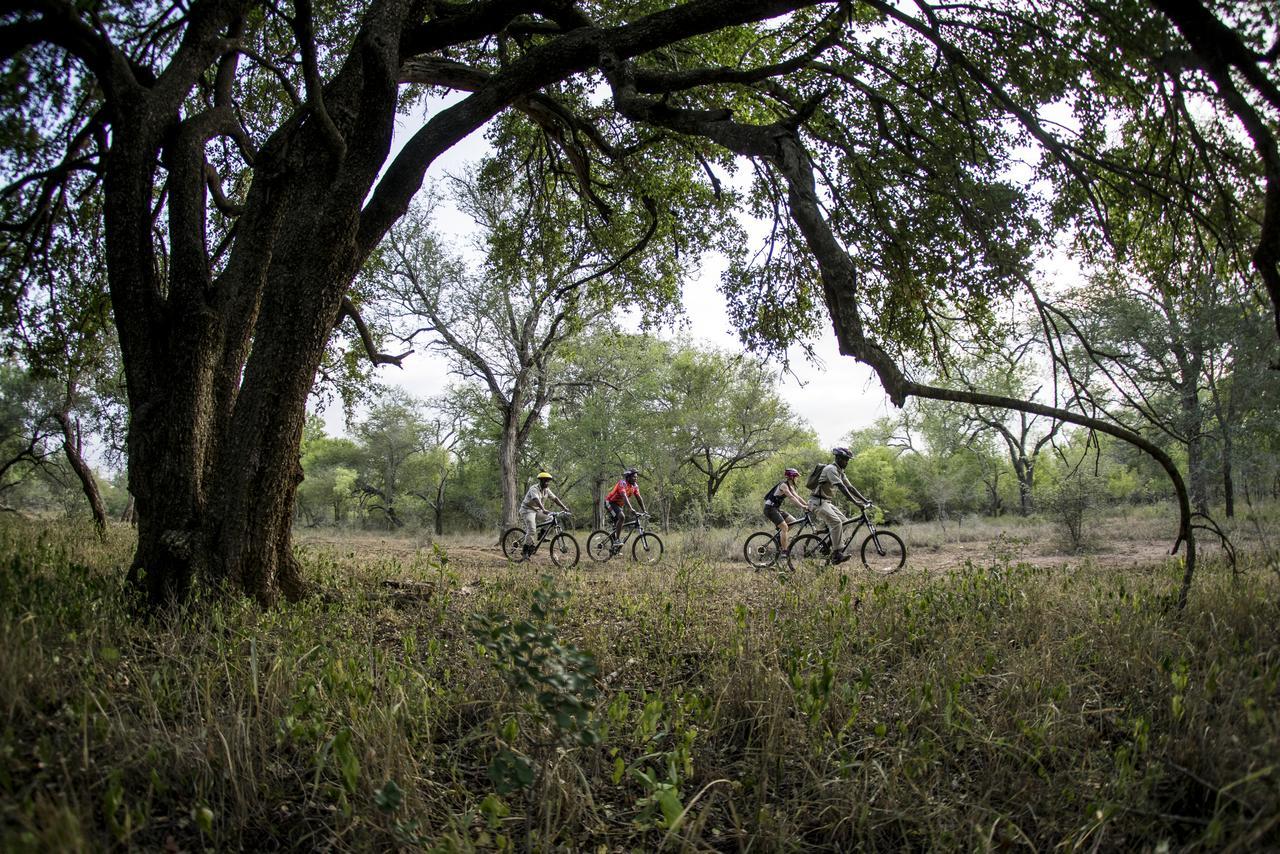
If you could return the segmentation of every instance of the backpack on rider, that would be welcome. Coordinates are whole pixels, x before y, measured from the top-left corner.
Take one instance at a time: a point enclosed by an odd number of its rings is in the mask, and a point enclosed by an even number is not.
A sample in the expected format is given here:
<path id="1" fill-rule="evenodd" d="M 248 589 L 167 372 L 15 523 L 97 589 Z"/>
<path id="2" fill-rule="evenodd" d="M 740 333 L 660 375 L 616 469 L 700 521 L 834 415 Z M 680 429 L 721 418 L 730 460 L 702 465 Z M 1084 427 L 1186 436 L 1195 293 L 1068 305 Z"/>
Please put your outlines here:
<path id="1" fill-rule="evenodd" d="M 825 467 L 825 463 L 819 463 L 813 467 L 811 472 L 806 479 L 805 484 L 806 488 L 812 491 L 817 490 L 822 473 Z"/>

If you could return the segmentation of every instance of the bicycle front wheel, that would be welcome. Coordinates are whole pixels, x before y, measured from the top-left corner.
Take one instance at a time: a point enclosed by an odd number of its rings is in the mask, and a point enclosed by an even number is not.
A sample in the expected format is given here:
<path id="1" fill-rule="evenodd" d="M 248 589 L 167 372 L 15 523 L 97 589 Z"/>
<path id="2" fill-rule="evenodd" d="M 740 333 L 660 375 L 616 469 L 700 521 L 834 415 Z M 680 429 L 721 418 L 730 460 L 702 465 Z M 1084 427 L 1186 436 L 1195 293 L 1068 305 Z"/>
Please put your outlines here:
<path id="1" fill-rule="evenodd" d="M 572 535 L 563 532 L 556 535 L 550 543 L 550 555 L 553 562 L 559 567 L 565 569 L 573 567 L 578 563 L 580 552 L 578 543 Z"/>
<path id="2" fill-rule="evenodd" d="M 830 556 L 830 547 L 826 538 L 819 535 L 807 534 L 796 538 L 789 549 L 788 566 L 794 571 L 816 574 L 824 569 L 828 565 Z"/>
<path id="3" fill-rule="evenodd" d="M 524 561 L 525 557 L 523 550 L 526 533 L 524 529 L 519 527 L 511 527 L 504 532 L 501 542 L 503 553 L 508 560 L 516 562 Z"/>
<path id="4" fill-rule="evenodd" d="M 594 561 L 601 562 L 607 561 L 613 556 L 612 545 L 612 533 L 602 530 L 596 530 L 591 533 L 587 540 L 587 553 Z"/>
<path id="5" fill-rule="evenodd" d="M 649 565 L 656 564 L 661 558 L 663 551 L 663 544 L 658 535 L 646 532 L 637 537 L 633 545 L 632 552 L 633 559 L 638 563 Z"/>
<path id="6" fill-rule="evenodd" d="M 861 559 L 864 565 L 873 572 L 884 574 L 894 573 L 905 564 L 906 548 L 900 537 L 892 532 L 881 530 L 867 536 L 861 547 Z"/>
<path id="7" fill-rule="evenodd" d="M 778 540 L 776 536 L 767 532 L 761 531 L 752 534 L 745 542 L 743 551 L 744 557 L 749 564 L 758 569 L 764 569 L 770 567 L 777 561 L 779 550 Z"/>

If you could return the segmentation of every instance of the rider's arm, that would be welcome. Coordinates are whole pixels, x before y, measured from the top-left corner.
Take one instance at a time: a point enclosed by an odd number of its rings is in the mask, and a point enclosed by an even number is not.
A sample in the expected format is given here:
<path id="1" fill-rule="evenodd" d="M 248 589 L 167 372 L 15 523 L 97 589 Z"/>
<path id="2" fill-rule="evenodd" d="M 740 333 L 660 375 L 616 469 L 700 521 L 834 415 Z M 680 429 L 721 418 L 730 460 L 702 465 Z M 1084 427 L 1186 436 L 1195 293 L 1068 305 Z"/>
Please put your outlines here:
<path id="1" fill-rule="evenodd" d="M 641 513 L 647 512 L 645 506 L 644 501 L 642 497 L 638 491 L 635 497 L 640 506 Z"/>
<path id="2" fill-rule="evenodd" d="M 808 507 L 807 503 L 803 501 L 793 487 L 792 488 L 789 484 L 784 487 L 784 492 L 788 498 L 801 508 L 807 511 Z"/>
<path id="3" fill-rule="evenodd" d="M 563 510 L 567 512 L 571 512 L 567 505 L 557 496 L 553 494 L 552 498 L 553 497 L 555 501 Z"/>
<path id="4" fill-rule="evenodd" d="M 848 499 L 862 506 L 871 503 L 848 481 L 847 477 L 842 477 L 842 481 L 838 484 L 841 490 Z"/>

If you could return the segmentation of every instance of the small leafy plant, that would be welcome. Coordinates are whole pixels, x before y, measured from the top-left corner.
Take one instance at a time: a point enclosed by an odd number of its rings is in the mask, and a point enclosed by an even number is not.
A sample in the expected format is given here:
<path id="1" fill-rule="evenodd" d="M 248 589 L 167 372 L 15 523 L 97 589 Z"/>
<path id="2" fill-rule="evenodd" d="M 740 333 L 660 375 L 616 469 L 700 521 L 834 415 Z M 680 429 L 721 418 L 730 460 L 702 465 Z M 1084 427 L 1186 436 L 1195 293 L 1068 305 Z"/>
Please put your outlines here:
<path id="1" fill-rule="evenodd" d="M 529 619 L 513 620 L 504 615 L 473 615 L 472 630 L 511 690 L 521 697 L 531 698 L 536 727 L 540 732 L 539 747 L 576 744 L 589 747 L 600 739 L 591 714 L 594 706 L 596 665 L 592 655 L 560 641 L 558 623 L 563 618 L 568 594 L 555 589 L 552 576 L 543 576 L 539 587 L 533 591 Z M 508 718 L 500 729 L 500 747 L 489 766 L 489 775 L 500 795 L 531 786 L 535 778 L 534 761 L 513 749 L 519 729 L 515 718 Z"/>

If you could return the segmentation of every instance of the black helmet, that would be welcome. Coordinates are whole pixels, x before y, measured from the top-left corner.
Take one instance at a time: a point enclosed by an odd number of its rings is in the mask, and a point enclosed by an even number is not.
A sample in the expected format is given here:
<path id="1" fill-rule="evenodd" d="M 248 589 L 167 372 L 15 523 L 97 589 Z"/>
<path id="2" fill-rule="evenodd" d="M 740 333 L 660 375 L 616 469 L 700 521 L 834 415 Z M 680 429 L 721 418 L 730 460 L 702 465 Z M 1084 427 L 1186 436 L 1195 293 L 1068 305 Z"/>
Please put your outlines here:
<path id="1" fill-rule="evenodd" d="M 622 473 L 624 477 L 633 477 L 638 476 L 638 471 L 634 468 L 627 468 Z"/>
<path id="2" fill-rule="evenodd" d="M 833 449 L 833 456 L 838 459 L 843 458 L 847 460 L 851 459 L 852 455 L 850 451 L 847 447 L 841 446 Z"/>

